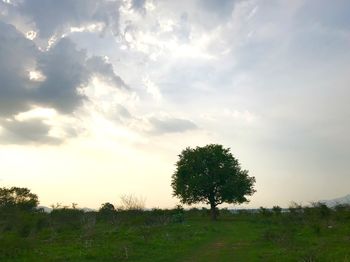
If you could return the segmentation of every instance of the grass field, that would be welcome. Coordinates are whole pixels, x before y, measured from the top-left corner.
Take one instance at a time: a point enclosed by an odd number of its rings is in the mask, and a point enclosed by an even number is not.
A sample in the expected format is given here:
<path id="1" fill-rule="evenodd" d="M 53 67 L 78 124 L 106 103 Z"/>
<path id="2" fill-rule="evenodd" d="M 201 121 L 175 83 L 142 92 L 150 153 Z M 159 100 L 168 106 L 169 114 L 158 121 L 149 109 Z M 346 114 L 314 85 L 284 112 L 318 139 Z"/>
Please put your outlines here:
<path id="1" fill-rule="evenodd" d="M 179 215 L 176 210 L 132 211 L 117 212 L 111 216 L 101 216 L 96 212 L 85 213 L 81 211 L 72 209 L 65 209 L 57 210 L 51 214 L 41 213 L 24 213 L 18 212 L 7 217 L 12 219 L 7 221 L 2 214 L 0 242 L 0 261 L 350 261 L 350 213 L 348 209 L 323 213 L 321 209 L 309 208 L 290 213 L 273 213 L 265 210 L 255 214 L 232 214 L 227 211 L 222 212 L 218 221 L 212 222 L 206 212 L 201 210 L 184 212 Z"/>

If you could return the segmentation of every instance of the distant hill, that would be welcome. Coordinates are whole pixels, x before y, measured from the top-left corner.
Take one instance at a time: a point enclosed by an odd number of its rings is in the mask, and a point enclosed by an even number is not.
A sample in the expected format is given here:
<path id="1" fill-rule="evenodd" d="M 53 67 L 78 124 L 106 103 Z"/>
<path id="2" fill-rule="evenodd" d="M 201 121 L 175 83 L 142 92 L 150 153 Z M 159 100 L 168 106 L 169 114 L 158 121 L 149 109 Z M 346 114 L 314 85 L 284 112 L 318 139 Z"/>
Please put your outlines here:
<path id="1" fill-rule="evenodd" d="M 339 204 L 350 204 L 350 194 L 347 195 L 343 197 L 333 199 L 329 200 L 322 200 L 319 202 L 325 203 L 327 206 L 332 207 L 333 207 Z"/>

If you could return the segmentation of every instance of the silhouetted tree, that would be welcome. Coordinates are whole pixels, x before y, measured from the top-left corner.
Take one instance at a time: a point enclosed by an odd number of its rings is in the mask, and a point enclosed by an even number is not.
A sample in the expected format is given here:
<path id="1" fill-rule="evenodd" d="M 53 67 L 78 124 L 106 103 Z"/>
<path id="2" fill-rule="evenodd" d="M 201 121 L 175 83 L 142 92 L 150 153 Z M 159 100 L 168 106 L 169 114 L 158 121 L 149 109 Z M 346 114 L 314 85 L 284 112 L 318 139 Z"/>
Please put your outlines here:
<path id="1" fill-rule="evenodd" d="M 0 188 L 0 208 L 17 208 L 25 210 L 31 210 L 35 208 L 39 203 L 38 196 L 35 194 L 31 193 L 29 189 L 25 188 L 15 187 L 7 188 L 3 187 L 5 188 Z"/>
<path id="2" fill-rule="evenodd" d="M 104 203 L 103 203 L 100 208 L 99 211 L 99 212 L 104 213 L 110 213 L 115 212 L 115 208 L 114 205 L 108 202 Z"/>
<path id="3" fill-rule="evenodd" d="M 217 217 L 216 207 L 220 204 L 225 203 L 241 203 L 248 202 L 246 196 L 250 196 L 255 192 L 254 188 L 255 178 L 248 176 L 248 170 L 242 170 L 237 159 L 230 153 L 230 149 L 217 144 L 211 144 L 203 147 L 187 148 L 182 151 L 176 164 L 176 170 L 172 177 L 172 187 L 174 191 L 174 196 L 178 196 L 183 204 L 190 204 L 202 202 L 210 205 L 211 209 L 211 216 L 214 221 Z"/>
<path id="4" fill-rule="evenodd" d="M 106 221 L 113 222 L 114 224 L 116 217 L 116 210 L 113 204 L 107 202 L 102 204 L 98 212 L 98 218 Z"/>
<path id="5" fill-rule="evenodd" d="M 136 211 L 140 211 L 145 209 L 145 199 L 141 197 L 138 197 L 134 195 L 130 194 L 126 195 L 122 195 L 120 198 L 121 202 L 121 206 L 118 208 L 122 210 Z"/>

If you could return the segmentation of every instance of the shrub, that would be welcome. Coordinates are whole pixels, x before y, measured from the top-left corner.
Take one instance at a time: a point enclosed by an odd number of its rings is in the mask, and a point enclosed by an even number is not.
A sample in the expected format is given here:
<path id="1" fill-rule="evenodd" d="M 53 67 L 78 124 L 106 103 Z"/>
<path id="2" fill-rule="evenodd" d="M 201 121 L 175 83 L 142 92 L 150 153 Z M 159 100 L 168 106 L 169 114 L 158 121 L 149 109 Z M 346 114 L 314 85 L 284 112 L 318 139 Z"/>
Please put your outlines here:
<path id="1" fill-rule="evenodd" d="M 51 213 L 50 214 L 50 218 L 53 226 L 59 229 L 75 229 L 79 228 L 82 224 L 83 220 L 84 211 L 77 209 L 69 208 L 65 207 L 63 208 L 59 208 L 53 209 Z"/>
<path id="2" fill-rule="evenodd" d="M 262 207 L 259 208 L 259 213 L 264 216 L 271 216 L 272 214 L 272 212 L 266 208 Z"/>
<path id="3" fill-rule="evenodd" d="M 319 217 L 323 219 L 328 219 L 330 217 L 331 213 L 331 209 L 325 204 L 320 202 L 315 202 L 317 203 L 312 203 L 312 207 L 314 211 L 317 215 Z"/>
<path id="4" fill-rule="evenodd" d="M 224 217 L 228 217 L 232 215 L 232 213 L 229 209 L 228 211 L 228 208 L 223 208 L 219 210 L 219 215 Z"/>
<path id="5" fill-rule="evenodd" d="M 111 222 L 113 223 L 116 222 L 116 215 L 117 213 L 115 209 L 114 205 L 108 202 L 102 204 L 98 212 L 98 219 Z"/>
<path id="6" fill-rule="evenodd" d="M 348 204 L 337 204 L 334 208 L 336 219 L 340 220 L 349 219 L 350 219 L 350 205 Z"/>
<path id="7" fill-rule="evenodd" d="M 177 205 L 175 208 L 174 210 L 173 208 L 172 222 L 177 223 L 183 223 L 184 221 L 184 210 L 182 206 L 181 205 Z"/>
<path id="8" fill-rule="evenodd" d="M 292 214 L 301 214 L 303 213 L 303 209 L 302 205 L 295 202 L 291 202 L 291 203 L 288 209 L 290 210 L 288 211 Z"/>
<path id="9" fill-rule="evenodd" d="M 273 206 L 272 210 L 275 215 L 280 215 L 282 211 L 282 208 L 279 206 Z"/>
<path id="10" fill-rule="evenodd" d="M 171 220 L 171 212 L 170 210 L 155 208 L 151 209 L 153 210 L 147 212 L 147 215 L 146 224 L 156 225 L 159 224 L 163 225 L 168 224 Z"/>

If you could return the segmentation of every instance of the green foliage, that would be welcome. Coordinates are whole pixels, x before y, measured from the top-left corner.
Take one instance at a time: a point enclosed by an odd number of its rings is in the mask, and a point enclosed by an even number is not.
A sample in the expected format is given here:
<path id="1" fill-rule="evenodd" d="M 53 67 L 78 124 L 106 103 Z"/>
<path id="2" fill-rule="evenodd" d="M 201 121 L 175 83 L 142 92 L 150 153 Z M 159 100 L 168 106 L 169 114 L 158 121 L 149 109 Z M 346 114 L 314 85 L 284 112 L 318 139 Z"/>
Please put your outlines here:
<path id="1" fill-rule="evenodd" d="M 57 208 L 53 209 L 51 213 L 49 214 L 50 216 L 51 225 L 56 228 L 60 230 L 66 230 L 77 229 L 81 227 L 84 213 L 84 211 L 78 209 L 72 208 L 62 207 L 64 208 Z"/>
<path id="2" fill-rule="evenodd" d="M 220 216 L 221 217 L 231 217 L 232 215 L 232 213 L 229 209 L 225 208 L 221 208 L 223 209 L 218 209 L 218 213 Z"/>
<path id="3" fill-rule="evenodd" d="M 107 221 L 113 224 L 115 224 L 117 221 L 117 212 L 113 204 L 112 204 L 108 202 L 102 204 L 98 212 L 98 219 L 100 220 Z"/>
<path id="4" fill-rule="evenodd" d="M 331 209 L 327 207 L 327 205 L 323 203 L 316 203 L 315 202 L 314 207 L 317 211 L 320 217 L 324 219 L 326 219 L 330 217 L 331 213 Z"/>
<path id="5" fill-rule="evenodd" d="M 332 209 L 321 203 L 314 203 L 308 206 L 293 203 L 290 208 L 290 212 L 282 212 L 276 205 L 271 211 L 262 207 L 259 212 L 246 210 L 237 214 L 225 209 L 219 211 L 223 218 L 216 223 L 210 223 L 204 214 L 209 212 L 207 208 L 186 210 L 179 204 L 174 209 L 132 210 L 117 210 L 109 203 L 104 203 L 98 212 L 87 212 L 77 209 L 75 204 L 70 208 L 56 205 L 50 214 L 31 208 L 25 208 L 21 205 L 9 205 L 0 211 L 0 261 L 150 261 L 341 261 L 347 261 L 350 256 L 349 246 L 350 242 L 350 205 L 339 205 Z M 96 219 L 106 212 L 114 214 L 113 223 L 108 219 Z"/>
<path id="6" fill-rule="evenodd" d="M 349 220 L 350 222 L 350 205 L 348 204 L 339 204 L 334 207 L 335 215 L 338 220 Z"/>
<path id="7" fill-rule="evenodd" d="M 275 215 L 280 215 L 282 211 L 282 208 L 279 206 L 273 206 L 272 210 Z"/>
<path id="8" fill-rule="evenodd" d="M 2 187 L 4 188 L 0 188 L 0 209 L 5 209 L 18 208 L 24 210 L 32 210 L 38 206 L 39 202 L 37 195 L 31 193 L 29 189 L 25 188 L 15 187 L 8 188 Z"/>
<path id="9" fill-rule="evenodd" d="M 18 209 L 10 215 L 6 213 L 8 223 L 17 221 L 13 227 L 5 230 L 3 226 L 0 227 L 0 261 L 141 261 L 320 261 L 345 261 L 350 256 L 349 245 L 349 219 L 337 216 L 337 212 L 348 212 L 347 207 L 340 207 L 331 211 L 328 217 L 324 217 L 318 205 L 313 205 L 306 207 L 299 205 L 302 212 L 298 213 L 303 219 L 295 221 L 295 214 L 287 212 L 279 215 L 262 216 L 256 212 L 245 212 L 241 214 L 234 214 L 227 210 L 219 210 L 224 218 L 216 223 L 210 223 L 208 219 L 202 215 L 209 210 L 193 209 L 186 211 L 180 206 L 170 210 L 158 209 L 142 211 L 116 211 L 118 218 L 118 224 L 112 224 L 107 221 L 94 219 L 101 212 L 84 212 L 77 209 L 57 207 L 51 214 L 40 212 L 24 211 Z M 174 214 L 182 214 L 185 218 L 185 223 L 173 220 Z M 3 225 L 5 214 L 0 212 L 0 225 Z M 75 227 L 70 225 L 72 221 L 77 223 Z"/>
<path id="10" fill-rule="evenodd" d="M 171 221 L 171 211 L 166 209 L 153 208 L 151 211 L 146 211 L 147 215 L 147 220 L 146 218 L 145 224 L 152 226 L 159 225 L 166 225 L 170 223 Z"/>
<path id="11" fill-rule="evenodd" d="M 108 202 L 102 204 L 100 210 L 99 208 L 99 212 L 104 213 L 108 213 L 115 212 L 115 208 L 114 205 Z"/>
<path id="12" fill-rule="evenodd" d="M 303 209 L 302 205 L 295 202 L 291 202 L 291 203 L 288 209 L 290 214 L 291 214 L 290 218 L 298 223 L 303 219 L 303 216 L 305 209 Z"/>
<path id="13" fill-rule="evenodd" d="M 249 201 L 246 197 L 251 195 L 255 192 L 254 188 L 255 178 L 248 176 L 248 171 L 242 169 L 238 161 L 230 152 L 230 148 L 225 148 L 221 145 L 211 144 L 203 147 L 187 148 L 182 151 L 176 164 L 176 170 L 172 177 L 172 187 L 174 191 L 174 196 L 179 197 L 182 203 L 187 204 L 202 203 L 210 204 L 213 218 L 215 219 L 217 214 L 216 210 L 216 206 L 223 203 L 241 203 Z"/>
<path id="14" fill-rule="evenodd" d="M 8 233 L 3 234 L 1 238 L 0 239 L 0 261 L 12 261 L 17 257 L 24 257 L 25 253 L 26 252 L 30 251 L 30 250 L 34 245 L 34 244 L 30 239 L 24 238 L 15 233 L 11 232 L 6 232 Z M 23 261 L 26 259 L 24 258 L 21 260 Z"/>
<path id="15" fill-rule="evenodd" d="M 184 210 L 182 206 L 181 205 L 177 205 L 173 212 L 172 218 L 172 222 L 177 223 L 183 223 L 184 221 Z"/>
<path id="16" fill-rule="evenodd" d="M 272 212 L 266 208 L 262 207 L 259 208 L 259 213 L 263 216 L 271 216 L 272 214 Z"/>

